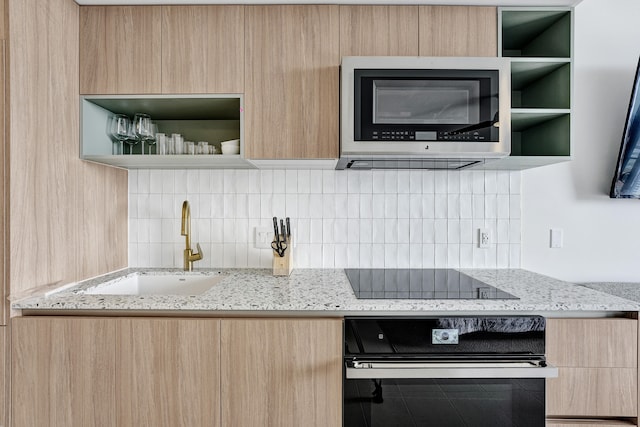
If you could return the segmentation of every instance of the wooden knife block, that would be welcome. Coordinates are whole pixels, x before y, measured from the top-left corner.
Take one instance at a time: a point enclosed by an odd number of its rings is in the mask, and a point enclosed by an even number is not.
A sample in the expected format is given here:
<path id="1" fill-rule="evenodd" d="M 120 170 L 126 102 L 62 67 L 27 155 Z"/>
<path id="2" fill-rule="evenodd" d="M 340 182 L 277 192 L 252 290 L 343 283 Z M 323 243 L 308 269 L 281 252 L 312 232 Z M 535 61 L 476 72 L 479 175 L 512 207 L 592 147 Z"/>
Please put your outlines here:
<path id="1" fill-rule="evenodd" d="M 284 257 L 280 257 L 275 249 L 271 252 L 273 253 L 272 274 L 275 276 L 289 276 L 293 269 L 293 259 L 292 255 L 293 249 L 293 238 L 291 235 L 288 240 L 287 248 L 284 254 Z"/>

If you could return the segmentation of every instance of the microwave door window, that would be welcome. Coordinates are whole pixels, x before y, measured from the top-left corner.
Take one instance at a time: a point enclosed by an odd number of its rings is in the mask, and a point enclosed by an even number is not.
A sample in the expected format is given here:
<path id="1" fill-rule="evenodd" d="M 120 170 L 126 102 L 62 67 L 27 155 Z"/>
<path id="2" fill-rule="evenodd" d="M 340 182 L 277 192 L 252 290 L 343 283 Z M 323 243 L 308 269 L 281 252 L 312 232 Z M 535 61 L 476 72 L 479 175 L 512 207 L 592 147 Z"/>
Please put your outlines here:
<path id="1" fill-rule="evenodd" d="M 427 125 L 470 125 L 480 123 L 480 82 L 476 80 L 392 80 L 374 79 L 373 84 L 372 120 L 374 124 L 404 124 Z"/>

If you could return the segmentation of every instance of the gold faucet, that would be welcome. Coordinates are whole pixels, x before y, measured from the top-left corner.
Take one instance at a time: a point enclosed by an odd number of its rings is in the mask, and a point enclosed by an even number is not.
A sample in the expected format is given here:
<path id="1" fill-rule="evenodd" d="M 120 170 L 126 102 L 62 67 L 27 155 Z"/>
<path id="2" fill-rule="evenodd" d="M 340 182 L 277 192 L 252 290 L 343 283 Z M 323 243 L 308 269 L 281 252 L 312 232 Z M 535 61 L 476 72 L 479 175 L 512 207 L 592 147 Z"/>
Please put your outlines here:
<path id="1" fill-rule="evenodd" d="M 193 253 L 191 246 L 191 216 L 189 203 L 186 199 L 183 203 L 182 208 L 181 235 L 186 237 L 186 247 L 184 251 L 184 271 L 192 271 L 193 267 L 193 262 L 196 261 L 201 260 L 203 256 L 199 243 L 197 243 L 197 252 Z"/>

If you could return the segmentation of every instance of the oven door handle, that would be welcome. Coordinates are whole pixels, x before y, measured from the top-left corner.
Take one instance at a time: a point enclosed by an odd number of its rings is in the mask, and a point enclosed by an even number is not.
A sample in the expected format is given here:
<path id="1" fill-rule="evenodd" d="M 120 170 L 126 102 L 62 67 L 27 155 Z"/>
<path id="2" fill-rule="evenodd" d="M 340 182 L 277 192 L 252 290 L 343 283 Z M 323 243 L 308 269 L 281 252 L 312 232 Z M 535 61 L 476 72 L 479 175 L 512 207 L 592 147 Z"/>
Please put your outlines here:
<path id="1" fill-rule="evenodd" d="M 400 379 L 449 378 L 554 378 L 558 376 L 558 368 L 551 365 L 542 365 L 532 362 L 466 362 L 444 363 L 414 362 L 355 361 L 346 361 L 345 366 L 347 379 Z"/>

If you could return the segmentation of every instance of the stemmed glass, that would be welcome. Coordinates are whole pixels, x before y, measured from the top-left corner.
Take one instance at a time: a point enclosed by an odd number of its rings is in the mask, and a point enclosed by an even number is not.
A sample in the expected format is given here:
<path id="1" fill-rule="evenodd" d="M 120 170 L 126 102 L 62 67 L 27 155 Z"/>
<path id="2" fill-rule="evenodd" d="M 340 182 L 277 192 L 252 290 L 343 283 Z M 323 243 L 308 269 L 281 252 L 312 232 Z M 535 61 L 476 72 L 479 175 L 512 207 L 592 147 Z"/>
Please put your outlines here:
<path id="1" fill-rule="evenodd" d="M 146 141 L 149 147 L 148 150 L 148 154 L 151 155 L 151 146 L 156 144 L 157 140 L 158 127 L 156 123 L 151 122 L 150 136 L 146 139 Z"/>
<path id="2" fill-rule="evenodd" d="M 152 124 L 150 116 L 148 114 L 140 113 L 136 113 L 134 117 L 133 126 L 135 135 L 138 141 L 142 141 L 142 154 L 144 154 L 144 141 L 148 142 L 151 140 L 155 141 L 155 137 L 152 132 Z"/>
<path id="3" fill-rule="evenodd" d="M 117 114 L 111 118 L 111 125 L 109 131 L 109 133 L 112 139 L 118 141 L 120 146 L 120 153 L 124 155 L 123 146 L 123 142 L 128 140 L 131 128 L 131 123 L 130 119 L 125 115 L 121 114 Z"/>

